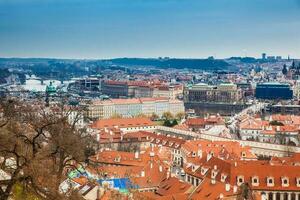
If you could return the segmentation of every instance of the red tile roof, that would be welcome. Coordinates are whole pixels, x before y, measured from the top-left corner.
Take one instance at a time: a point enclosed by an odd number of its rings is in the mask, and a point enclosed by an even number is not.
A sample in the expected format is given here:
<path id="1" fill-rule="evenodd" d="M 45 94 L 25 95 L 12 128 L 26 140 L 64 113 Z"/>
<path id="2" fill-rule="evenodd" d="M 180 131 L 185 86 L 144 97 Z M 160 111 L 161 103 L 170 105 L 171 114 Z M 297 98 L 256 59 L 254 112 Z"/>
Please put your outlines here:
<path id="1" fill-rule="evenodd" d="M 161 196 L 166 196 L 176 194 L 180 194 L 180 193 L 184 194 L 189 192 L 192 188 L 192 185 L 186 182 L 184 182 L 178 179 L 179 178 L 172 177 L 168 177 L 170 178 L 167 178 L 160 183 L 159 187 L 156 191 L 157 194 Z"/>
<path id="2" fill-rule="evenodd" d="M 134 127 L 138 127 L 153 126 L 154 124 L 149 118 L 145 118 L 141 117 L 142 118 L 123 118 L 105 119 L 101 119 L 95 122 L 91 125 L 91 127 L 96 129 L 113 128 L 117 127 L 119 128 Z"/>

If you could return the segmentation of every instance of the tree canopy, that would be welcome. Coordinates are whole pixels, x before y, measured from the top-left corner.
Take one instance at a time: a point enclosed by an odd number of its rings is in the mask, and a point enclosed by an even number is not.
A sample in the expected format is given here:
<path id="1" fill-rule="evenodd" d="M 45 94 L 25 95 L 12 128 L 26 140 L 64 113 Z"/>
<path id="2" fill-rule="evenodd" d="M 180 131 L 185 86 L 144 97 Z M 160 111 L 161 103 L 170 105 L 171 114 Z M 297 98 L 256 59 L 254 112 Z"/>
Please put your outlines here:
<path id="1" fill-rule="evenodd" d="M 66 177 L 68 170 L 74 169 L 86 161 L 88 149 L 92 148 L 93 141 L 84 129 L 80 129 L 76 127 L 76 117 L 73 123 L 68 122 L 69 116 L 72 112 L 80 113 L 79 109 L 66 106 L 62 103 L 51 107 L 44 107 L 41 102 L 36 102 L 36 104 L 23 102 L 14 99 L 1 99 L 0 110 L 2 110 L 0 121 L 0 170 L 7 175 L 6 179 L 0 181 L 0 199 L 5 200 L 10 198 L 14 191 L 21 191 L 28 196 L 37 199 L 81 199 L 71 190 L 67 196 L 59 191 L 59 187 L 61 183 Z"/>

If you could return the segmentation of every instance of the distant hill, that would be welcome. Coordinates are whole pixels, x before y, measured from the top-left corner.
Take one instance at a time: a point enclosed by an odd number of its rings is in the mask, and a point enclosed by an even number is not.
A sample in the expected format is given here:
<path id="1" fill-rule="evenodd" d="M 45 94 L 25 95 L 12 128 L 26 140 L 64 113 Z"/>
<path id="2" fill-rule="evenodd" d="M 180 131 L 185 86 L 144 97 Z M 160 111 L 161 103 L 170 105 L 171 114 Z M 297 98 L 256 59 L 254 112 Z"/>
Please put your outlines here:
<path id="1" fill-rule="evenodd" d="M 134 66 L 150 66 L 164 68 L 176 68 L 181 69 L 186 68 L 191 69 L 212 70 L 236 70 L 236 68 L 223 60 L 211 59 L 178 59 L 174 58 L 170 59 L 164 59 L 144 58 L 115 58 L 117 59 L 104 60 L 110 62 L 113 64 L 121 65 Z"/>
<path id="2" fill-rule="evenodd" d="M 63 68 L 63 65 L 67 64 L 71 65 L 77 62 L 83 62 L 81 61 L 95 63 L 100 62 L 100 63 L 104 62 L 109 63 L 112 65 L 133 66 L 151 66 L 161 68 L 171 68 L 184 69 L 182 68 L 193 69 L 207 70 L 218 71 L 220 70 L 225 71 L 233 71 L 237 70 L 237 68 L 223 60 L 215 59 L 190 59 L 164 58 L 160 59 L 156 58 L 119 58 L 104 60 L 88 60 L 64 59 L 42 58 L 0 58 L 0 67 L 5 66 L 9 63 L 19 64 L 23 65 L 34 64 L 29 68 L 36 68 L 34 67 L 43 68 L 57 66 L 53 68 L 59 69 Z"/>

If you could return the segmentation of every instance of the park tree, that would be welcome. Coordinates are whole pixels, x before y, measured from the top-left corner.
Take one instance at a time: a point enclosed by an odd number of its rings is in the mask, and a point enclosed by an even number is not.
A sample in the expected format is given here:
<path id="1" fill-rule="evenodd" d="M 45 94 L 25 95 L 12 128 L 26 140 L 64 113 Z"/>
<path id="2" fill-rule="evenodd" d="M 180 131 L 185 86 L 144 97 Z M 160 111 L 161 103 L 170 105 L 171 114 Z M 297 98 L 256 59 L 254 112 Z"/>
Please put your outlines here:
<path id="1" fill-rule="evenodd" d="M 164 112 L 162 116 L 165 120 L 169 120 L 173 118 L 173 116 L 171 112 Z"/>
<path id="2" fill-rule="evenodd" d="M 180 112 L 176 114 L 176 118 L 180 120 L 184 118 L 185 117 L 185 113 L 184 112 Z"/>
<path id="3" fill-rule="evenodd" d="M 84 129 L 79 129 L 75 126 L 76 120 L 69 124 L 68 115 L 75 111 L 62 104 L 51 107 L 44 107 L 40 101 L 35 104 L 9 99 L 1 99 L 0 109 L 2 109 L 0 120 L 0 170 L 6 174 L 6 179 L 0 181 L 0 200 L 8 200 L 13 194 L 15 188 L 21 189 L 24 194 L 29 194 L 37 199 L 48 199 L 52 200 L 67 199 L 81 199 L 75 192 L 70 191 L 68 196 L 59 192 L 59 187 L 61 183 L 66 177 L 66 172 L 71 169 L 75 169 L 86 160 L 88 150 L 94 147 L 93 139 L 88 135 Z"/>
<path id="4" fill-rule="evenodd" d="M 150 117 L 151 120 L 154 121 L 159 119 L 159 117 L 156 113 L 152 113 Z"/>
<path id="5" fill-rule="evenodd" d="M 247 183 L 243 183 L 238 189 L 237 200 L 255 200 L 255 198 L 253 194 L 252 190 L 249 184 Z"/>

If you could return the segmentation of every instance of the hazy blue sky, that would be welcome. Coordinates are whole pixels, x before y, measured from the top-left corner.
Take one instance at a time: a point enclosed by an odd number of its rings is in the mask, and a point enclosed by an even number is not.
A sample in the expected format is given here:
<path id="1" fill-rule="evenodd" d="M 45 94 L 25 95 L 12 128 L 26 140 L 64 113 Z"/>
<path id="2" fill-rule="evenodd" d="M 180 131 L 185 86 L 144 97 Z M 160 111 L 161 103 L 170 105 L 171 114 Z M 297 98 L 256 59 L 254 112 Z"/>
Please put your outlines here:
<path id="1" fill-rule="evenodd" d="M 133 57 L 156 57 L 160 56 L 181 57 L 205 57 L 213 55 L 219 58 L 233 56 L 260 56 L 261 52 L 277 55 L 296 57 L 300 58 L 300 0 L 0 0 L 0 57 L 43 57 L 88 58 Z"/>

